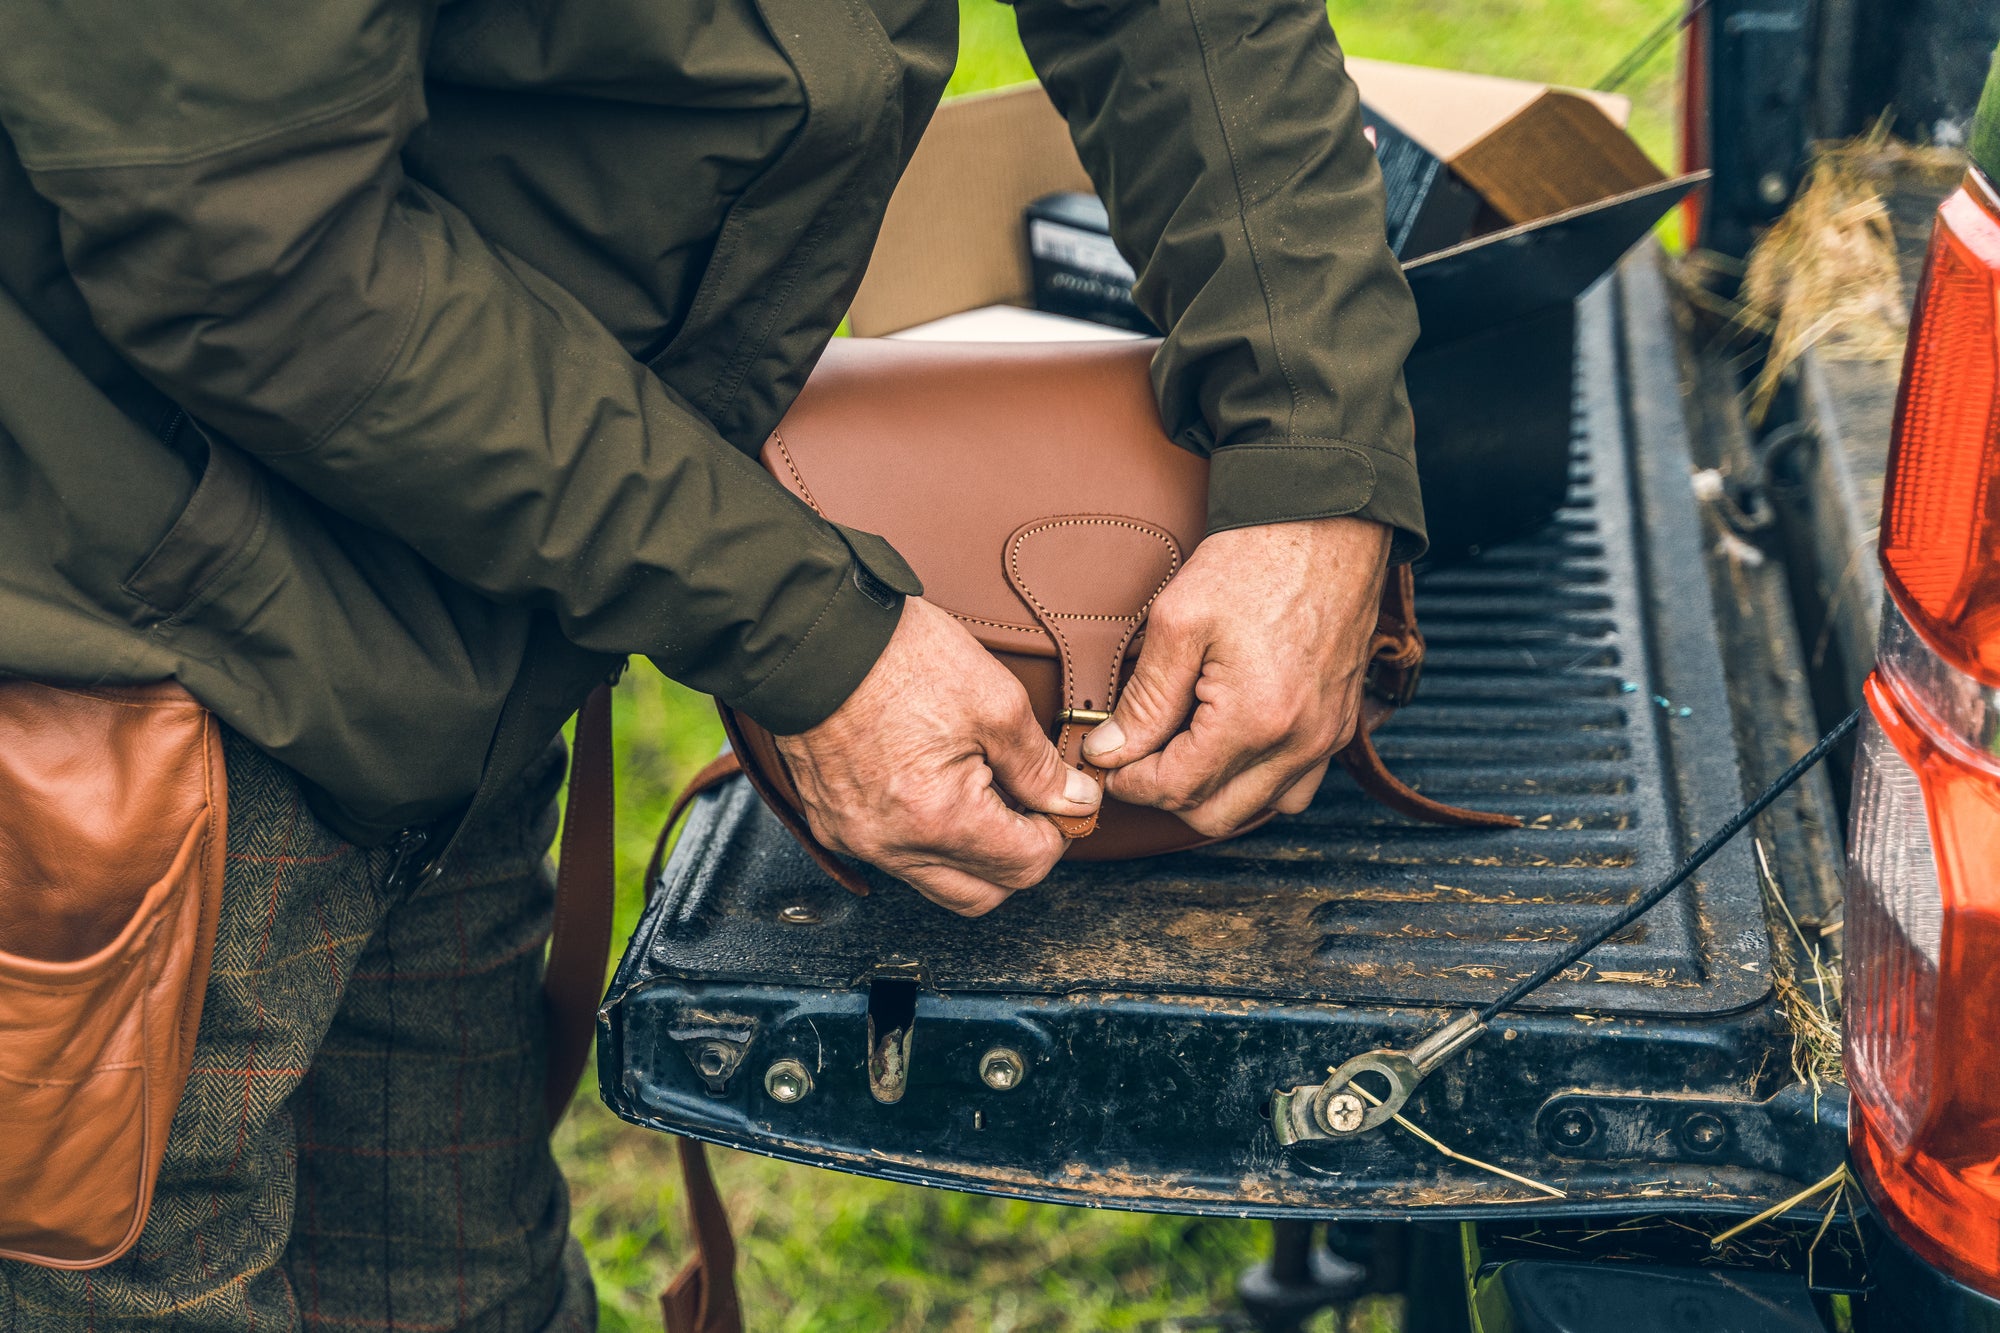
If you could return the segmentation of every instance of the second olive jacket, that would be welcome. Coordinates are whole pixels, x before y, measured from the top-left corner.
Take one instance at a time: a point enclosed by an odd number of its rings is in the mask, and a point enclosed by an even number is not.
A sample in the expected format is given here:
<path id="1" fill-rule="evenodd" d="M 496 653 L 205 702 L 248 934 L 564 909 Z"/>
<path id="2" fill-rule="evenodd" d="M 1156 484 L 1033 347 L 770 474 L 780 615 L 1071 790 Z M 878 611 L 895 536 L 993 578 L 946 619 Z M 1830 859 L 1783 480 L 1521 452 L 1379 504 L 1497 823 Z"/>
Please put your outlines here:
<path id="1" fill-rule="evenodd" d="M 859 280 L 890 192 L 950 75 L 957 39 L 952 0 L 356 0 L 247 5 L 228 0 L 10 0 L 0 23 L 0 671 L 60 681 L 179 679 L 226 721 L 306 779 L 322 815 L 362 842 L 448 814 L 535 751 L 593 683 L 634 652 L 782 733 L 807 729 L 839 706 L 877 658 L 917 580 L 886 542 L 823 521 L 772 483 L 752 458 L 832 335 Z M 1211 528 L 1356 512 L 1394 526 L 1400 559 L 1421 550 L 1422 523 L 1400 367 L 1416 329 L 1408 292 L 1383 240 L 1381 185 L 1338 50 L 1318 0 L 1022 0 L 1021 33 L 1138 270 L 1137 301 L 1168 334 L 1154 372 L 1169 433 L 1212 459 Z"/>

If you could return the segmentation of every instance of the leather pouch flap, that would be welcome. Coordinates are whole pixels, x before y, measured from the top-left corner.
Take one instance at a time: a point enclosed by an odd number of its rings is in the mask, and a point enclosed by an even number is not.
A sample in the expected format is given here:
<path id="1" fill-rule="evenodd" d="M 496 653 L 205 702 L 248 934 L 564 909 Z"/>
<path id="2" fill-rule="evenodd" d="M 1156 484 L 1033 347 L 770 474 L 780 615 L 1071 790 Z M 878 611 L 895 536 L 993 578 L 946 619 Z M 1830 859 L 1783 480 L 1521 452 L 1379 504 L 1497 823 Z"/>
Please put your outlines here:
<path id="1" fill-rule="evenodd" d="M 1147 371 L 1155 343 L 957 344 L 915 341 L 835 339 L 762 455 L 767 468 L 793 493 L 840 523 L 887 536 L 923 581 L 927 599 L 960 618 L 987 648 L 998 651 L 1057 657 L 1059 646 L 1011 580 L 1005 553 L 1018 529 L 1037 520 L 1081 513 L 1141 516 L 1185 554 L 1205 532 L 1208 461 L 1173 444 L 1162 430 Z M 1095 606 L 1097 613 L 1141 614 L 1150 583 L 1111 579 L 1102 565 L 1062 583 L 1097 600 L 1132 593 L 1129 605 Z"/>

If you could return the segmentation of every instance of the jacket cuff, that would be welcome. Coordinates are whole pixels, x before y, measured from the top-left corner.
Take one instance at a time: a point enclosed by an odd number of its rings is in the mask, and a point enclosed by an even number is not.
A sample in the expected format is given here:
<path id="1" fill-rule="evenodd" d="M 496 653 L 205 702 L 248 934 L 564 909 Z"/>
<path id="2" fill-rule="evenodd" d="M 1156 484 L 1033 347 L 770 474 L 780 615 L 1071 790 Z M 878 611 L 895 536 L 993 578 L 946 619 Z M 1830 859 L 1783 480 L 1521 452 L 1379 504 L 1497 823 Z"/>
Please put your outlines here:
<path id="1" fill-rule="evenodd" d="M 805 633 L 771 672 L 746 693 L 727 702 L 776 735 L 796 734 L 812 728 L 839 708 L 868 674 L 887 645 L 900 619 L 906 597 L 922 595 L 923 586 L 906 561 L 880 536 L 834 524 L 852 559 L 848 570 Z"/>
<path id="2" fill-rule="evenodd" d="M 1357 516 L 1380 522 L 1392 529 L 1391 564 L 1405 563 L 1419 558 L 1428 547 L 1415 463 L 1408 457 L 1341 440 L 1230 444 L 1214 451 L 1210 460 L 1208 531 L 1335 516 Z"/>

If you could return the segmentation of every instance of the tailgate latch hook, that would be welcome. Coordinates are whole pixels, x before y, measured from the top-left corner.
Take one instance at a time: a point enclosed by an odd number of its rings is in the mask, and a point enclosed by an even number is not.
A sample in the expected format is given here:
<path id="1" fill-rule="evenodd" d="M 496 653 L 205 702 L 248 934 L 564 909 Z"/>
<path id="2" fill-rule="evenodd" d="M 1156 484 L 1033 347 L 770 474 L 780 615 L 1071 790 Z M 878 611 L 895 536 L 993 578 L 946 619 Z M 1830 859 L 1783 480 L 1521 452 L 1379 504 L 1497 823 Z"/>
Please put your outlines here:
<path id="1" fill-rule="evenodd" d="M 1419 1086 L 1437 1066 L 1479 1038 L 1488 1028 L 1477 1011 L 1468 1010 L 1406 1051 L 1383 1049 L 1356 1055 L 1338 1067 L 1324 1083 L 1277 1091 L 1273 1096 L 1272 1121 L 1280 1144 L 1343 1137 L 1375 1129 L 1399 1113 Z M 1386 1086 L 1386 1094 L 1378 1096 L 1355 1081 L 1363 1074 L 1375 1074 Z"/>

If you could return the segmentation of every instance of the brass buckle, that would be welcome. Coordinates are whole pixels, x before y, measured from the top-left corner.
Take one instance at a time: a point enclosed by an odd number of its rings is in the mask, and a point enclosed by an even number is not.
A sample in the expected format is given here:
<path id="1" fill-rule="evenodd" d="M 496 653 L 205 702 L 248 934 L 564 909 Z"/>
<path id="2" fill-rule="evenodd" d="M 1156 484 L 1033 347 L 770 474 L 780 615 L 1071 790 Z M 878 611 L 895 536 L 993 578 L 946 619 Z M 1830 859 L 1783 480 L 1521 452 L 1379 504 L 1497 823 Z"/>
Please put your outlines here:
<path id="1" fill-rule="evenodd" d="M 1078 725 L 1094 726 L 1108 721 L 1112 715 L 1109 711 L 1089 709 L 1065 709 L 1058 713 L 1055 720 L 1057 726 Z"/>

